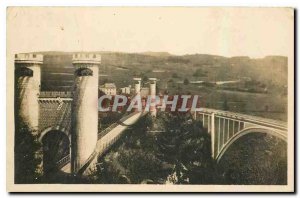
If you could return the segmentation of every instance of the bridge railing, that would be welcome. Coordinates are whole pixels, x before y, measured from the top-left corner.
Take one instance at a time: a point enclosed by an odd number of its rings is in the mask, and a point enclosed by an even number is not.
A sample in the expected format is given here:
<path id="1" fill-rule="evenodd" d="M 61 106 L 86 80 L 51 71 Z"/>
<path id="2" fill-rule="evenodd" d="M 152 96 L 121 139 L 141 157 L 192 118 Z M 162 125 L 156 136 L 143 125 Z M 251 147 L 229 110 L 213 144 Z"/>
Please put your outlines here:
<path id="1" fill-rule="evenodd" d="M 98 140 L 105 136 L 108 133 L 114 128 L 119 125 L 123 123 L 121 122 L 123 122 L 132 116 L 138 113 L 139 112 L 135 112 L 131 113 L 123 117 L 118 121 L 114 123 L 108 127 L 98 133 Z"/>
<path id="2" fill-rule="evenodd" d="M 98 141 L 100 139 L 108 133 L 114 128 L 119 125 L 117 124 L 119 123 L 113 123 L 113 124 L 106 128 L 102 131 L 101 130 L 98 134 Z"/>
<path id="3" fill-rule="evenodd" d="M 206 108 L 199 108 L 201 109 L 196 112 L 204 113 L 208 113 L 209 114 L 213 113 L 216 115 L 222 116 L 234 119 L 238 119 L 239 120 L 252 122 L 265 123 L 271 125 L 279 126 L 283 128 L 285 128 L 287 127 L 287 123 L 283 121 L 266 118 L 255 116 L 249 115 L 233 112 L 219 110 Z"/>
<path id="4" fill-rule="evenodd" d="M 111 141 L 105 144 L 101 149 L 97 150 L 94 151 L 89 157 L 86 161 L 86 163 L 79 169 L 77 173 L 80 175 L 83 174 L 83 173 L 90 164 L 95 158 L 97 156 L 101 155 L 107 151 L 110 147 L 111 146 L 118 140 L 121 135 L 122 134 L 120 134 L 115 137 L 111 139 Z M 108 127 L 104 130 L 99 133 L 98 134 L 98 140 L 100 139 L 107 134 L 114 128 L 119 125 L 123 123 L 122 122 L 126 120 L 134 115 L 135 115 L 139 112 L 133 112 L 121 118 L 120 120 L 113 124 Z"/>
<path id="5" fill-rule="evenodd" d="M 42 98 L 58 98 L 56 97 L 65 98 L 72 98 L 72 92 L 70 91 L 41 91 L 39 97 Z"/>
<path id="6" fill-rule="evenodd" d="M 67 155 L 61 159 L 57 162 L 56 161 L 56 166 L 60 169 L 70 162 L 70 154 Z"/>
<path id="7" fill-rule="evenodd" d="M 114 128 L 120 124 L 119 122 L 122 122 L 126 120 L 137 113 L 138 112 L 133 112 L 135 113 L 131 113 L 123 117 L 117 122 L 111 125 L 104 130 L 99 133 L 98 134 L 98 140 L 102 137 L 106 135 L 108 133 Z M 56 166 L 60 169 L 66 165 L 70 162 L 70 158 L 71 158 L 70 154 L 67 155 L 58 161 L 56 162 Z M 116 138 L 113 138 L 112 142 L 108 143 L 108 144 L 105 149 L 101 151 L 101 153 L 105 152 L 108 148 L 111 145 L 115 142 L 117 141 L 118 137 L 114 137 Z M 90 160 L 91 162 L 97 154 L 98 153 L 94 151 L 88 159 L 86 164 L 89 164 Z"/>

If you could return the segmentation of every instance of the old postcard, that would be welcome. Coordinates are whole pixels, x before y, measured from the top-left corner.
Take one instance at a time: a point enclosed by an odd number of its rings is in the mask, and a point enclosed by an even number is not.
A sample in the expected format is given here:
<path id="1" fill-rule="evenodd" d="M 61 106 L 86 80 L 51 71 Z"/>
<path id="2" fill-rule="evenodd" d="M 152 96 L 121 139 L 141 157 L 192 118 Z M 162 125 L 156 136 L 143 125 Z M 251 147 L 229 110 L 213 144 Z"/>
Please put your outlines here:
<path id="1" fill-rule="evenodd" d="M 8 7 L 7 14 L 7 190 L 11 192 L 239 192 L 294 192 L 294 10 L 290 8 L 261 8 L 139 7 Z"/>

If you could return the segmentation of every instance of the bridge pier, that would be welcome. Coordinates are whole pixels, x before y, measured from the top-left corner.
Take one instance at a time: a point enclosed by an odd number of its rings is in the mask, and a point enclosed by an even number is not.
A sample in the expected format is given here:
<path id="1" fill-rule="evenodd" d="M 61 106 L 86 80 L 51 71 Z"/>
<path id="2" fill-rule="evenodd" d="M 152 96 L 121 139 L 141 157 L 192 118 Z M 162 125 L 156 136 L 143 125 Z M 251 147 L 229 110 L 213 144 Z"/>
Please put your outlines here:
<path id="1" fill-rule="evenodd" d="M 212 113 L 210 119 L 211 119 L 209 125 L 211 125 L 211 153 L 213 160 L 215 157 L 215 115 L 216 114 Z"/>
<path id="2" fill-rule="evenodd" d="M 150 114 L 152 117 L 156 117 L 157 112 L 156 105 L 156 80 L 158 79 L 154 78 L 149 78 L 150 84 L 150 99 L 151 99 L 150 106 Z M 155 104 L 155 106 L 151 105 L 151 104 Z"/>

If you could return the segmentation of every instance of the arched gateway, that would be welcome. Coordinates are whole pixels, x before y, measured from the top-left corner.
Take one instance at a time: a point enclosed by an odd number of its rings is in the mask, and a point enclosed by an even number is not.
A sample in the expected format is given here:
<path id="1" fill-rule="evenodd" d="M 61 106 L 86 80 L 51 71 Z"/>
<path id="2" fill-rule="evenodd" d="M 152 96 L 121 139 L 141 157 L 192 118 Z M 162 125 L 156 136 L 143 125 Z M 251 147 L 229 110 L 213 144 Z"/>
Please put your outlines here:
<path id="1" fill-rule="evenodd" d="M 57 130 L 51 130 L 43 134 L 40 138 L 42 144 L 43 150 L 42 148 L 43 154 L 43 167 L 44 173 L 45 175 L 50 174 L 52 174 L 60 170 L 65 164 L 59 164 L 60 160 L 70 155 L 70 141 L 68 136 L 63 131 Z"/>

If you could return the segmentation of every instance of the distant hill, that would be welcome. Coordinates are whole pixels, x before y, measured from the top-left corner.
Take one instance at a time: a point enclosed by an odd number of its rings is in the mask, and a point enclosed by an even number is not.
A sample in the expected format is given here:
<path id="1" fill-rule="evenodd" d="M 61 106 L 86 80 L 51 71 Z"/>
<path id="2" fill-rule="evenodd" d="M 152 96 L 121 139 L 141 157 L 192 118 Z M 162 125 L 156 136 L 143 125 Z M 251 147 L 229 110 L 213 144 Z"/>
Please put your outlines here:
<path id="1" fill-rule="evenodd" d="M 100 76 L 99 83 L 110 82 L 115 82 L 118 88 L 132 83 L 132 78 L 136 76 L 145 77 L 156 77 L 160 79 L 160 85 L 165 84 L 171 80 L 182 80 L 186 78 L 190 80 L 223 81 L 221 80 L 234 80 L 245 77 L 260 81 L 270 86 L 278 86 L 283 87 L 287 85 L 287 57 L 279 56 L 268 56 L 264 58 L 257 59 L 253 59 L 246 56 L 234 57 L 225 57 L 216 55 L 200 54 L 195 54 L 178 56 L 170 54 L 167 52 L 154 52 L 132 53 L 102 51 L 90 53 L 100 53 L 102 56 L 102 63 L 100 67 Z M 42 90 L 69 90 L 73 83 L 74 77 L 74 69 L 72 65 L 72 56 L 73 52 L 68 52 L 51 51 L 47 52 L 36 52 L 44 55 L 44 63 L 42 67 Z M 165 72 L 153 72 L 153 70 L 162 70 Z M 199 73 L 202 75 L 194 75 Z"/>
<path id="2" fill-rule="evenodd" d="M 167 52 L 156 52 L 149 51 L 141 53 L 142 54 L 152 56 L 171 56 L 171 54 Z"/>

